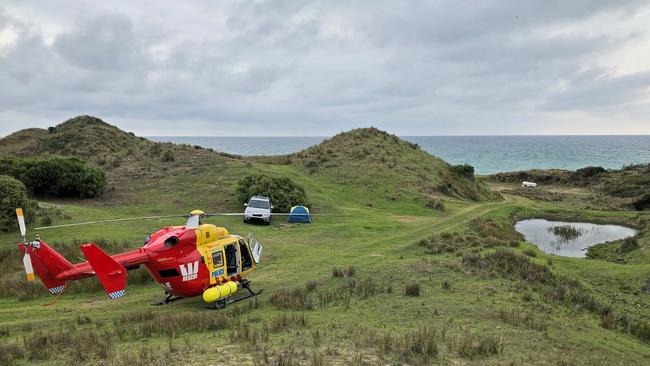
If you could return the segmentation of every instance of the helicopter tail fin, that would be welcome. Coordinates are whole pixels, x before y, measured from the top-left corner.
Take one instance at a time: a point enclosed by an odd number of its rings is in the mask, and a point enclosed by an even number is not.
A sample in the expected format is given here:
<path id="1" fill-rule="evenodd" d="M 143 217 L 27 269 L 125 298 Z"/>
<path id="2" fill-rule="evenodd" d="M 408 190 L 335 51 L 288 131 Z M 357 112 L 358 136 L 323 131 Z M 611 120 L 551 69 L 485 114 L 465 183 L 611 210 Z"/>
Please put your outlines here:
<path id="1" fill-rule="evenodd" d="M 59 274 L 72 268 L 74 265 L 45 243 L 41 241 L 36 241 L 29 243 L 20 243 L 19 248 L 25 254 L 23 259 L 27 273 L 28 280 L 33 280 L 34 273 L 38 276 L 51 294 L 57 295 L 64 291 L 65 283 L 57 278 Z"/>
<path id="2" fill-rule="evenodd" d="M 93 244 L 82 244 L 80 248 L 105 290 L 110 299 L 116 299 L 125 295 L 126 279 L 126 268 L 116 261 L 109 255 Z"/>

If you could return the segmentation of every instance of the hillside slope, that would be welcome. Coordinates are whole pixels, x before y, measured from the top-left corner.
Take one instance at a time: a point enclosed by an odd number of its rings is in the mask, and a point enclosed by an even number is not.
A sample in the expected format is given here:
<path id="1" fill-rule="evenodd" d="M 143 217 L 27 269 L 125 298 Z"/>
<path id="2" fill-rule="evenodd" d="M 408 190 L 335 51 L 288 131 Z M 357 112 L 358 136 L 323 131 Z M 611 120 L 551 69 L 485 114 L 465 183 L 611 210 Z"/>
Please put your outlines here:
<path id="1" fill-rule="evenodd" d="M 557 169 L 536 169 L 525 171 L 498 173 L 487 177 L 490 181 L 509 183 L 520 183 L 524 181 L 532 181 L 542 185 L 558 184 L 579 187 L 583 187 L 606 197 L 617 206 L 630 208 L 641 211 L 650 209 L 650 164 L 626 166 L 625 168 L 607 170 L 601 167 L 586 167 L 573 171 Z"/>
<path id="2" fill-rule="evenodd" d="M 396 136 L 374 128 L 361 128 L 339 134 L 319 144 L 289 156 L 292 163 L 302 167 L 312 174 L 330 175 L 337 183 L 348 184 L 358 184 L 381 193 L 385 193 L 395 198 L 415 192 L 425 196 L 450 196 L 464 199 L 479 200 L 495 198 L 494 194 L 473 176 L 469 177 L 460 175 L 454 172 L 449 164 L 421 149 L 418 145 L 400 139 Z"/>
<path id="3" fill-rule="evenodd" d="M 79 116 L 47 129 L 28 129 L 19 131 L 0 140 L 0 157 L 43 157 L 52 155 L 73 156 L 89 161 L 106 169 L 111 170 L 125 163 L 133 165 L 150 164 L 157 161 L 165 160 L 169 162 L 183 157 L 185 151 L 191 150 L 189 146 L 154 142 L 124 131 L 95 117 L 89 116 Z M 196 158 L 200 156 L 221 155 L 205 149 L 193 149 L 192 157 Z"/>
<path id="4" fill-rule="evenodd" d="M 424 201 L 440 196 L 477 200 L 491 199 L 497 196 L 473 176 L 463 176 L 453 172 L 452 167 L 444 161 L 425 152 L 416 145 L 374 128 L 364 128 L 342 133 L 321 143 L 289 156 L 289 160 L 295 168 L 320 177 L 335 184 L 360 186 L 371 194 L 380 194 L 393 200 L 409 197 Z M 225 165 L 246 167 L 257 161 L 260 169 L 264 170 L 265 162 L 258 159 L 245 159 L 194 146 L 154 142 L 124 131 L 97 118 L 89 116 L 79 116 L 47 129 L 28 129 L 19 131 L 0 140 L 0 158 L 15 157 L 45 157 L 56 155 L 79 157 L 107 170 L 110 185 L 118 190 L 125 190 L 144 178 L 150 180 L 164 177 L 194 174 L 207 169 L 216 169 L 223 174 Z M 238 179 L 245 169 L 231 179 Z"/>
<path id="5" fill-rule="evenodd" d="M 216 170 L 223 174 L 227 167 L 249 165 L 241 159 L 196 146 L 154 142 L 124 131 L 93 116 L 79 116 L 47 129 L 28 129 L 19 131 L 0 140 L 0 158 L 25 157 L 45 158 L 51 156 L 70 156 L 80 158 L 104 169 L 107 173 L 109 187 L 103 197 L 105 201 L 121 197 L 118 201 L 133 199 L 143 190 L 166 189 L 160 180 L 172 177 L 185 177 L 196 176 L 210 170 Z"/>

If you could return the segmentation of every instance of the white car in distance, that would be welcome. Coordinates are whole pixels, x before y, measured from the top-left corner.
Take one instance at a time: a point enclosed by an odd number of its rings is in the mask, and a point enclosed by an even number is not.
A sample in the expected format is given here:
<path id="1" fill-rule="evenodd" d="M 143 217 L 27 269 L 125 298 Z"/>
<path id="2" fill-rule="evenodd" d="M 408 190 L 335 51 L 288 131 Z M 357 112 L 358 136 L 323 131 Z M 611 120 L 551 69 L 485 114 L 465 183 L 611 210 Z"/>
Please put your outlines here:
<path id="1" fill-rule="evenodd" d="M 250 198 L 249 203 L 244 204 L 246 208 L 245 207 L 243 222 L 245 223 L 249 223 L 253 221 L 257 221 L 261 222 L 266 225 L 270 224 L 272 218 L 271 211 L 273 208 L 269 198 L 264 196 L 254 196 Z"/>

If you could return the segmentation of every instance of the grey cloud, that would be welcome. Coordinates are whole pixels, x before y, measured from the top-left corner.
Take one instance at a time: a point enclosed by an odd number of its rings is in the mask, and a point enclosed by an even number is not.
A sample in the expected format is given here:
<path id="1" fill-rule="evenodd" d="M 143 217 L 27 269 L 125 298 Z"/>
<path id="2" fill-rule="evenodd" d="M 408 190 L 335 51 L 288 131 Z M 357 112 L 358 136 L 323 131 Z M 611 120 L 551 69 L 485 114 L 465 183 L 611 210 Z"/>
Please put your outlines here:
<path id="1" fill-rule="evenodd" d="M 637 73 L 623 76 L 612 76 L 606 70 L 598 69 L 592 69 L 579 72 L 566 80 L 566 85 L 561 89 L 551 93 L 543 107 L 548 110 L 573 110 L 577 109 L 592 110 L 635 104 L 647 97 L 650 90 L 650 72 Z"/>
<path id="2" fill-rule="evenodd" d="M 0 125 L 0 136 L 16 129 L 8 123 L 18 116 L 48 125 L 78 113 L 98 114 L 137 132 L 148 121 L 168 127 L 161 134 L 174 134 L 177 120 L 202 132 L 207 125 L 232 129 L 223 133 L 234 134 L 271 129 L 274 134 L 326 134 L 371 123 L 398 133 L 492 133 L 516 132 L 521 118 L 542 119 L 552 124 L 554 117 L 578 110 L 601 118 L 604 108 L 611 118 L 630 118 L 630 112 L 648 110 L 648 72 L 637 71 L 617 74 L 602 65 L 607 56 L 650 40 L 650 31 L 626 20 L 646 9 L 642 2 L 634 1 L 469 2 L 424 1 L 402 2 L 327 2 L 281 1 L 159 4 L 155 7 L 132 2 L 117 15 L 107 6 L 83 0 L 78 8 L 53 11 L 47 3 L 17 2 L 0 9 L 0 31 L 8 25 L 17 32 L 16 42 L 0 50 Z M 59 29 L 49 42 L 39 22 L 44 19 Z M 616 34 L 608 31 L 610 23 L 622 27 Z M 650 125 L 649 120 L 637 116 L 638 123 Z M 38 14 L 38 22 L 23 14 Z"/>
<path id="3" fill-rule="evenodd" d="M 84 20 L 80 27 L 58 36 L 54 44 L 54 49 L 68 62 L 88 69 L 111 70 L 119 70 L 130 67 L 137 67 L 147 62 L 141 42 L 134 33 L 131 21 L 126 17 L 115 15 L 103 15 Z"/>

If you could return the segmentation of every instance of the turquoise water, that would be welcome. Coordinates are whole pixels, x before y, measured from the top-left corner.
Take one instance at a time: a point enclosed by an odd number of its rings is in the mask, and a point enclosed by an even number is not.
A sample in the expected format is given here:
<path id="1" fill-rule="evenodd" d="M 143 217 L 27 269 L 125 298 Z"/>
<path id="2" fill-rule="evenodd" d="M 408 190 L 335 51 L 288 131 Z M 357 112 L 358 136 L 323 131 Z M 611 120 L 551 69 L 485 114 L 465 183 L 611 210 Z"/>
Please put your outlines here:
<path id="1" fill-rule="evenodd" d="M 536 168 L 558 168 L 574 170 L 586 166 L 601 166 L 607 168 L 617 168 L 633 164 L 650 163 L 650 136 L 404 136 L 403 139 L 419 144 L 424 150 L 453 164 L 469 164 L 475 167 L 477 174 L 490 174 L 498 172 L 521 170 Z M 275 155 L 292 153 L 321 142 L 326 137 L 148 137 L 155 141 L 182 143 L 212 148 L 218 151 L 241 155 Z"/>

